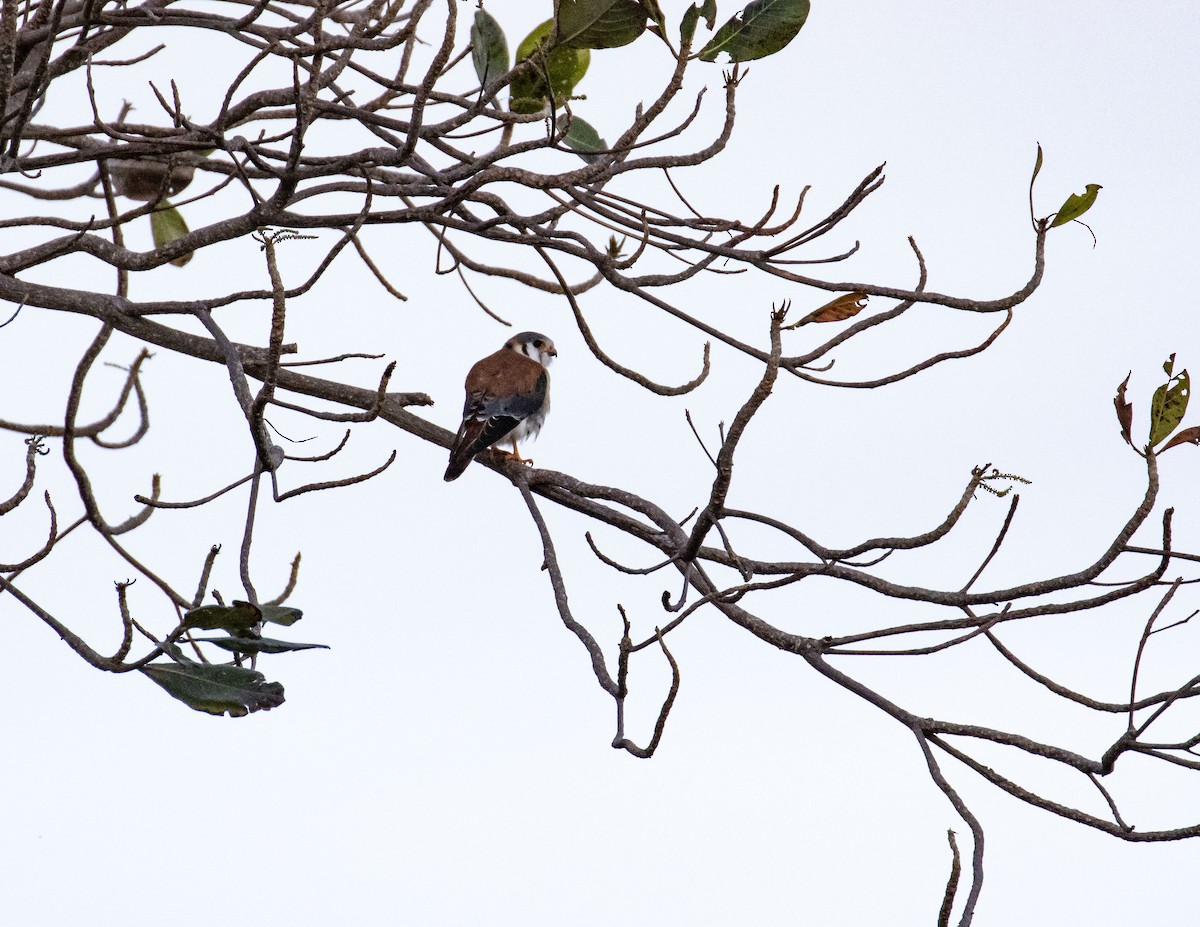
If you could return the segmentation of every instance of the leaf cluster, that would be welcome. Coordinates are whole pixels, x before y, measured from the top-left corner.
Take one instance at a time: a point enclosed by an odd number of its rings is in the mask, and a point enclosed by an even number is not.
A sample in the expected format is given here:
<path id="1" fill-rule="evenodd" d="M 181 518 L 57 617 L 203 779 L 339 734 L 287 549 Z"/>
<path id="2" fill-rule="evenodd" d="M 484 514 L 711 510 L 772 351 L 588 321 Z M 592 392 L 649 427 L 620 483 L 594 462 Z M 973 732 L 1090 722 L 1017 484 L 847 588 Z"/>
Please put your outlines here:
<path id="1" fill-rule="evenodd" d="M 195 661 L 185 656 L 176 645 L 164 648 L 172 660 L 154 662 L 142 667 L 140 671 L 174 697 L 195 710 L 211 714 L 241 717 L 253 712 L 277 707 L 284 703 L 284 688 L 277 682 L 268 682 L 265 676 L 254 668 L 241 665 L 245 657 L 256 658 L 260 653 L 274 654 L 313 649 L 327 649 L 326 645 L 291 642 L 261 637 L 263 623 L 291 626 L 303 616 L 299 608 L 276 605 L 257 605 L 244 601 L 235 601 L 230 605 L 207 605 L 192 609 L 184 615 L 183 627 L 188 630 L 224 630 L 227 636 L 192 639 L 193 644 L 208 643 L 235 654 L 233 662 L 222 664 Z"/>
<path id="2" fill-rule="evenodd" d="M 510 111 L 521 114 L 536 114 L 548 107 L 554 111 L 568 104 L 591 64 L 591 51 L 624 47 L 648 33 L 658 36 L 677 57 L 687 53 L 701 18 L 711 31 L 716 25 L 717 9 L 715 0 L 690 5 L 679 25 L 680 46 L 677 50 L 669 39 L 665 15 L 657 0 L 555 0 L 554 15 L 537 26 L 517 45 L 510 85 Z M 695 56 L 705 62 L 714 62 L 723 55 L 733 64 L 759 59 L 783 50 L 797 35 L 809 16 L 810 0 L 755 0 L 728 19 Z M 509 67 L 509 46 L 503 27 L 482 7 L 476 12 L 470 34 L 472 62 L 482 87 L 490 91 L 500 86 Z M 587 160 L 608 146 L 593 127 L 574 114 L 557 120 L 563 143 Z"/>
<path id="3" fill-rule="evenodd" d="M 1190 377 L 1186 368 L 1175 373 L 1175 356 L 1174 352 L 1162 365 L 1168 380 L 1156 388 L 1151 401 L 1146 452 L 1158 455 L 1174 447 L 1188 443 L 1200 445 L 1200 426 L 1192 426 L 1177 432 L 1186 413 L 1190 397 Z M 1119 385 L 1113 401 L 1122 435 L 1125 441 L 1132 446 L 1133 403 L 1125 397 L 1132 372 Z M 1155 446 L 1161 444 L 1171 436 L 1171 440 L 1155 451 Z"/>

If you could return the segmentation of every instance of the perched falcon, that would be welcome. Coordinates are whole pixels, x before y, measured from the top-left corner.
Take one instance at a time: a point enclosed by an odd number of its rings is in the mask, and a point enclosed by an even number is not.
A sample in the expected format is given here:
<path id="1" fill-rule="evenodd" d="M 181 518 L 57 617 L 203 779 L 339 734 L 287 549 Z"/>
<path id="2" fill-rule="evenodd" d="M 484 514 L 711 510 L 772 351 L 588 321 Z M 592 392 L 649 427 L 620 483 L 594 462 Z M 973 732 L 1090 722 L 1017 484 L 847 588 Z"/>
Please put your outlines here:
<path id="1" fill-rule="evenodd" d="M 537 332 L 523 332 L 509 339 L 500 350 L 478 361 L 468 372 L 465 383 L 466 396 L 462 422 L 452 447 L 444 479 L 449 482 L 460 476 L 476 455 L 504 440 L 512 442 L 512 458 L 522 461 L 516 442 L 539 433 L 550 405 L 548 366 L 557 353 L 552 340 Z"/>

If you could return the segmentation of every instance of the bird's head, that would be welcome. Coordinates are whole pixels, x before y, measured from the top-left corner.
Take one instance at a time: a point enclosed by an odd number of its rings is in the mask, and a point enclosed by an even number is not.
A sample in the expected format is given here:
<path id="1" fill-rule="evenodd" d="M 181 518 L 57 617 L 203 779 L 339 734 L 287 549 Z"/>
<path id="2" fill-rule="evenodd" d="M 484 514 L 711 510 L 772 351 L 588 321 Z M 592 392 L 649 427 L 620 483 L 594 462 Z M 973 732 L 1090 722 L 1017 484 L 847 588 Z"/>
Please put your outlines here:
<path id="1" fill-rule="evenodd" d="M 546 336 L 537 332 L 521 332 L 514 336 L 505 343 L 504 348 L 519 353 L 536 361 L 544 366 L 548 366 L 552 359 L 557 356 L 557 351 L 552 341 Z"/>

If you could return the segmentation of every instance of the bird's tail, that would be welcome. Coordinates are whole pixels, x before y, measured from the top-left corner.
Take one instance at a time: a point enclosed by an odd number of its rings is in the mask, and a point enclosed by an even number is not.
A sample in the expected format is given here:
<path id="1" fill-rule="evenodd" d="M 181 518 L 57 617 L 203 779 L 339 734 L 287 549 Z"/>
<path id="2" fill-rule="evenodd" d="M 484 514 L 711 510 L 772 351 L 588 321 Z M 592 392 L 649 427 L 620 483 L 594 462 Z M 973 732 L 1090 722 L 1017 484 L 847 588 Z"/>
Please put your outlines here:
<path id="1" fill-rule="evenodd" d="M 456 448 L 450 459 L 444 475 L 444 480 L 448 482 L 457 479 L 465 470 L 472 460 L 474 455 L 469 452 L 469 448 Z"/>

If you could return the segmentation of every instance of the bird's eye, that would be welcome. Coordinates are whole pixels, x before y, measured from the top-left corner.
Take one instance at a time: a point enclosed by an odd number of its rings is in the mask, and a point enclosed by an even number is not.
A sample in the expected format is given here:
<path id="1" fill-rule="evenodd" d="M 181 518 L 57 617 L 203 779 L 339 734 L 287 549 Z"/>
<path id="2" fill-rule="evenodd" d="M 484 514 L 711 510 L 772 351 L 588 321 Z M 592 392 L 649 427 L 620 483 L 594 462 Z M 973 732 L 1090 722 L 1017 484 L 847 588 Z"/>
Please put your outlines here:
<path id="1" fill-rule="evenodd" d="M 534 341 L 534 346 L 540 349 L 545 346 L 543 341 L 539 339 Z"/>

